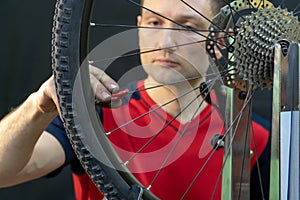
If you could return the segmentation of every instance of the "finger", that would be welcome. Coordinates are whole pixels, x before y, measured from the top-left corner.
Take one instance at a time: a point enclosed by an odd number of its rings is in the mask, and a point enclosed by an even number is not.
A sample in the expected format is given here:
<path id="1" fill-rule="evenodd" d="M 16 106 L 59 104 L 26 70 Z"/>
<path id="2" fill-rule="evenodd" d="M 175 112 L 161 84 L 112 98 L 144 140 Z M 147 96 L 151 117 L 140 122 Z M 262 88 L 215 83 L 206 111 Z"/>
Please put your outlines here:
<path id="1" fill-rule="evenodd" d="M 119 87 L 117 83 L 109 76 L 102 70 L 90 65 L 90 71 L 91 75 L 95 77 L 96 79 L 102 83 L 107 90 L 108 91 L 111 93 L 117 93 L 119 91 Z"/>
<path id="2" fill-rule="evenodd" d="M 120 100 L 122 98 L 128 94 L 129 90 L 128 89 L 124 89 L 126 90 L 123 90 L 119 92 L 112 94 L 112 101 Z"/>
<path id="3" fill-rule="evenodd" d="M 47 81 L 48 89 L 49 93 L 48 95 L 52 100 L 54 103 L 56 107 L 56 109 L 60 117 L 62 118 L 62 114 L 60 108 L 59 102 L 58 101 L 58 97 L 56 91 L 54 76 L 52 75 Z"/>
<path id="4" fill-rule="evenodd" d="M 128 95 L 129 90 L 128 89 L 124 89 L 126 90 L 123 90 L 117 93 L 112 94 L 111 97 L 111 101 L 106 101 L 104 102 L 100 100 L 96 99 L 95 103 L 96 103 L 97 106 L 105 107 L 116 108 L 121 106 L 122 104 L 122 100 L 121 100 L 127 93 Z"/>
<path id="5" fill-rule="evenodd" d="M 119 98 L 119 100 L 107 102 L 101 102 L 95 105 L 102 107 L 109 108 L 117 108 L 121 106 L 122 104 L 122 102 Z"/>
<path id="6" fill-rule="evenodd" d="M 124 89 L 126 90 L 123 90 L 117 93 L 112 94 L 112 99 L 110 107 L 112 108 L 116 108 L 121 106 L 122 105 L 122 101 L 121 99 L 128 94 L 129 90 L 128 89 Z"/>
<path id="7" fill-rule="evenodd" d="M 96 98 L 97 99 L 101 102 L 109 102 L 111 99 L 111 93 L 101 82 L 100 83 L 98 79 L 93 76 L 90 77 L 91 81 L 91 85 Z"/>

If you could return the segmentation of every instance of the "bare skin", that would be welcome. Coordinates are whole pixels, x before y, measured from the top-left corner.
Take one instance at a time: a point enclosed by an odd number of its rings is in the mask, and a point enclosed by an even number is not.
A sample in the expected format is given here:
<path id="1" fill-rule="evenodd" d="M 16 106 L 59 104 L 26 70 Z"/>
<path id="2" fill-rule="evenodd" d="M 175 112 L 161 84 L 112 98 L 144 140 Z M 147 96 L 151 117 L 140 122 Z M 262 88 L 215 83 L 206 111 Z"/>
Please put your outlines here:
<path id="1" fill-rule="evenodd" d="M 49 124 L 58 114 L 58 106 L 53 77 L 50 77 L 39 89 L 38 91 L 32 94 L 26 99 L 24 103 L 0 121 L 1 138 L 0 143 L 0 187 L 5 187 L 13 185 L 37 178 L 47 174 L 63 165 L 65 161 L 65 155 L 63 149 L 58 141 L 50 134 L 44 131 Z M 90 67 L 91 79 L 91 84 L 97 98 L 105 104 L 111 100 L 120 105 L 120 100 L 128 91 L 119 91 L 119 86 L 108 76 L 102 71 L 94 67 Z"/>
<path id="2" fill-rule="evenodd" d="M 208 60 L 208 55 L 204 49 L 205 33 L 198 34 L 192 31 L 181 31 L 167 30 L 174 28 L 179 28 L 183 29 L 184 27 L 197 30 L 207 30 L 210 23 L 196 12 L 192 10 L 181 1 L 160 0 L 160 1 L 149 0 L 144 2 L 145 7 L 158 13 L 159 15 L 147 10 L 142 10 L 142 15 L 138 17 L 138 25 L 143 26 L 154 27 L 154 29 L 143 29 L 139 30 L 139 42 L 141 51 L 145 51 L 155 49 L 163 49 L 160 51 L 155 51 L 145 54 L 140 55 L 144 70 L 149 75 L 145 81 L 146 88 L 155 85 L 179 82 L 179 84 L 168 85 L 147 91 L 150 96 L 157 104 L 161 105 L 176 98 L 198 86 L 205 81 L 205 75 L 209 65 Z M 163 108 L 174 117 L 187 106 L 191 101 L 199 96 L 199 89 L 169 104 Z M 188 106 L 188 109 L 181 113 L 178 119 L 184 124 L 193 117 L 195 110 L 201 105 L 201 109 L 197 110 L 199 114 L 206 105 L 205 102 L 201 104 L 203 99 L 199 98 L 192 105 Z M 199 12 L 212 19 L 213 15 L 211 11 L 209 0 L 188 0 L 187 3 L 193 7 Z M 179 46 L 183 44 L 191 44 L 189 45 Z M 170 9 L 171 7 L 177 9 Z"/>
<path id="3" fill-rule="evenodd" d="M 63 149 L 58 141 L 50 134 L 44 131 L 49 124 L 58 114 L 58 106 L 53 77 L 50 77 L 40 88 L 38 91 L 32 94 L 14 111 L 0 121 L 0 187 L 6 187 L 20 183 L 40 177 L 58 168 L 64 164 L 65 160 L 65 155 Z M 141 61 L 148 76 L 145 82 L 146 87 L 156 85 L 177 81 L 181 81 L 188 78 L 200 77 L 194 80 L 170 86 L 162 87 L 153 90 L 149 90 L 149 95 L 160 105 L 183 94 L 188 87 L 192 88 L 196 87 L 205 80 L 204 75 L 208 66 L 206 55 L 203 50 L 203 44 L 197 44 L 184 47 L 178 47 L 141 55 Z M 159 0 L 147 0 L 143 2 L 145 6 L 186 26 L 201 30 L 207 28 L 208 22 L 183 5 L 181 1 Z M 169 30 L 153 32 L 145 29 L 139 33 L 140 45 L 141 49 L 163 48 L 182 43 L 187 43 L 191 37 L 193 41 L 205 39 L 196 34 L 184 35 L 187 32 L 170 32 Z M 113 101 L 115 106 L 120 105 L 121 98 L 128 93 L 129 90 L 119 91 L 119 86 L 108 76 L 102 71 L 96 68 L 90 67 L 91 79 L 91 84 L 96 97 L 100 100 L 102 105 L 107 105 L 108 102 Z M 142 16 L 138 16 L 138 25 L 145 26 L 157 26 L 167 28 L 171 28 L 175 25 L 166 20 L 143 10 Z M 177 101 L 164 108 L 168 113 L 174 116 L 189 102 L 192 96 L 187 97 Z M 209 0 L 190 0 L 189 3 L 208 16 L 212 16 Z M 181 121 L 186 122 L 192 117 L 188 114 L 182 114 Z M 196 104 L 190 107 L 193 111 L 198 106 L 199 102 L 195 102 Z M 200 92 L 197 90 L 193 96 L 197 95 Z M 188 14 L 185 17 L 182 13 Z"/>

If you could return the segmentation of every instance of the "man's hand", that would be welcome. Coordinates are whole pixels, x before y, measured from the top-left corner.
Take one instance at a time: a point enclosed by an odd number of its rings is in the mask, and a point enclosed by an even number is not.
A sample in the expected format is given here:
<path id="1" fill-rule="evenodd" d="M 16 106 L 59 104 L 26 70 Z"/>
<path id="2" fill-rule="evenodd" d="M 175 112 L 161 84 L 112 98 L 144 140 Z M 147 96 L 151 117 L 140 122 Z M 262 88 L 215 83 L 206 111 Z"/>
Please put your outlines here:
<path id="1" fill-rule="evenodd" d="M 121 105 L 121 98 L 125 96 L 129 92 L 126 90 L 119 91 L 119 87 L 117 83 L 103 71 L 91 65 L 89 69 L 90 70 L 90 74 L 91 86 L 97 100 L 97 105 L 105 107 L 117 107 Z M 48 80 L 44 82 L 40 88 L 36 93 L 36 104 L 39 110 L 44 113 L 48 113 L 55 112 L 59 111 L 59 106 L 57 97 L 55 87 L 54 77 L 52 75 Z"/>
<path id="2" fill-rule="evenodd" d="M 65 156 L 64 151 L 60 143 L 50 134 L 46 131 L 44 131 L 51 121 L 56 117 L 59 112 L 59 108 L 58 99 L 56 93 L 54 77 L 52 76 L 42 84 L 38 91 L 29 96 L 19 107 L 5 117 L 0 122 L 0 133 L 1 137 L 0 144 L 0 187 L 5 187 L 28 181 L 47 174 L 52 171 L 63 165 L 65 161 Z M 121 98 L 128 93 L 129 90 L 119 91 L 119 85 L 101 70 L 91 66 L 90 69 L 91 85 L 96 97 L 100 102 L 101 105 L 114 106 L 119 106 L 121 102 Z"/>
<path id="3" fill-rule="evenodd" d="M 41 112 L 44 113 L 58 112 L 59 108 L 58 104 L 58 100 L 56 94 L 54 79 L 53 74 L 48 80 L 44 82 L 37 92 L 35 94 L 36 105 Z"/>
<path id="4" fill-rule="evenodd" d="M 125 96 L 128 92 L 128 89 L 120 91 L 119 92 L 119 87 L 117 83 L 103 71 L 91 65 L 89 69 L 90 71 L 91 85 L 93 89 L 95 96 L 97 100 L 96 104 L 105 107 L 119 107 L 121 104 L 121 98 Z"/>

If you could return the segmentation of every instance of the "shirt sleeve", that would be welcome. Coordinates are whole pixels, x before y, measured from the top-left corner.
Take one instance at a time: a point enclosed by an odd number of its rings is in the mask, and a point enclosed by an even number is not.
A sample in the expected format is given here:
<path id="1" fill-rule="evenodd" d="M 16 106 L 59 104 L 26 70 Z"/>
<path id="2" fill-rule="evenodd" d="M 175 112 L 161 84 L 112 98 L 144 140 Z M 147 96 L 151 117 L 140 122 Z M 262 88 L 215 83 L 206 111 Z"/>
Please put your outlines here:
<path id="1" fill-rule="evenodd" d="M 75 157 L 75 154 L 70 143 L 69 139 L 68 139 L 66 131 L 63 125 L 63 123 L 59 116 L 57 116 L 50 124 L 47 128 L 46 131 L 53 135 L 60 143 L 64 150 L 66 159 L 65 160 L 65 165 L 69 164 Z"/>
<path id="2" fill-rule="evenodd" d="M 66 158 L 65 161 L 64 165 L 71 164 L 72 164 L 74 160 L 77 160 L 77 158 L 75 154 L 71 144 L 68 138 L 67 133 L 65 129 L 62 121 L 60 117 L 58 115 L 50 124 L 46 129 L 46 131 L 53 135 L 60 143 L 63 148 L 65 155 Z M 102 109 L 98 107 L 96 109 L 101 121 L 102 121 L 103 113 Z"/>

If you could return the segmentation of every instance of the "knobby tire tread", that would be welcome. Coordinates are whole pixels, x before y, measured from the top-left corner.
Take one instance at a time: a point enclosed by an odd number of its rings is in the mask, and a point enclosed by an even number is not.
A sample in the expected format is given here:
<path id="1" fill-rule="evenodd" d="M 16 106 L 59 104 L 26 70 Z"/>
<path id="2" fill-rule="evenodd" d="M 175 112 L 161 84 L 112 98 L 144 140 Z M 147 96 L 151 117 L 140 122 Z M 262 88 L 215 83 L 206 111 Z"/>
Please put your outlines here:
<path id="1" fill-rule="evenodd" d="M 63 119 L 63 121 L 68 133 L 68 137 L 75 152 L 83 167 L 95 184 L 108 199 L 128 199 L 128 191 L 119 191 L 121 186 L 117 186 L 113 181 L 113 175 L 109 174 L 111 171 L 116 172 L 116 170 L 106 166 L 93 157 L 81 140 L 81 134 L 79 125 L 75 123 L 74 118 L 75 114 L 72 105 L 72 92 L 73 84 L 78 70 L 71 67 L 79 67 L 81 63 L 80 56 L 81 24 L 82 17 L 85 7 L 86 1 L 84 0 L 79 1 L 73 0 L 58 0 L 56 4 L 53 21 L 52 40 L 52 67 L 55 80 L 60 108 Z"/>

